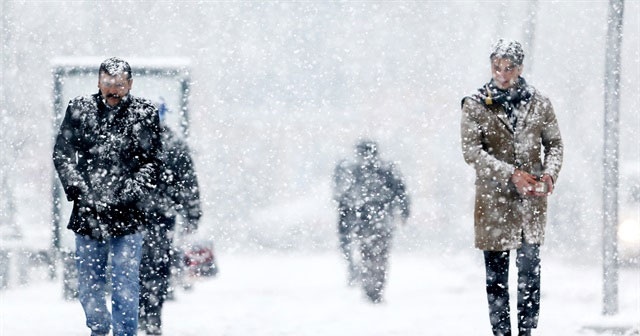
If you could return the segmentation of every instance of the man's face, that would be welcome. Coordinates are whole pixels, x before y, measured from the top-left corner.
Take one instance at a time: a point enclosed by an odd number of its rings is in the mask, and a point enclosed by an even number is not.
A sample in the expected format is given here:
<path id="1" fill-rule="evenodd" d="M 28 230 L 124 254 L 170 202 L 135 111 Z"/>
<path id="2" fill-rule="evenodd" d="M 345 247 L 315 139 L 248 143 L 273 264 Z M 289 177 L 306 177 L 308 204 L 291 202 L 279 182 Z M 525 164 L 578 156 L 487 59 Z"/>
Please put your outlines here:
<path id="1" fill-rule="evenodd" d="M 120 74 L 113 76 L 111 76 L 106 73 L 102 72 L 99 76 L 99 80 L 98 87 L 106 103 L 110 106 L 115 106 L 121 101 L 123 97 L 127 95 L 131 89 L 133 80 L 128 78 L 127 74 Z"/>
<path id="2" fill-rule="evenodd" d="M 508 89 L 515 85 L 519 76 L 521 75 L 522 71 L 522 66 L 514 65 L 511 60 L 507 58 L 494 57 L 491 61 L 491 69 L 492 77 L 497 87 L 501 89 Z"/>

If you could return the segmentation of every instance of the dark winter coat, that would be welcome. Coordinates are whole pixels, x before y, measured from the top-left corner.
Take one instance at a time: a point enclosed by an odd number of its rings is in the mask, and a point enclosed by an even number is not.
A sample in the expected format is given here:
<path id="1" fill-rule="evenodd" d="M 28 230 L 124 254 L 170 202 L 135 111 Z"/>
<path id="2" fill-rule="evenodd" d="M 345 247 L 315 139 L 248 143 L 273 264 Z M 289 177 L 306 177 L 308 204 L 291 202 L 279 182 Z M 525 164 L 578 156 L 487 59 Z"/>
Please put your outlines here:
<path id="1" fill-rule="evenodd" d="M 139 202 L 144 195 L 149 193 L 155 186 L 158 170 L 158 157 L 161 146 L 159 132 L 159 122 L 157 109 L 149 101 L 129 95 L 123 99 L 118 109 L 112 110 L 105 105 L 100 94 L 95 94 L 90 96 L 78 97 L 70 101 L 56 139 L 53 154 L 53 161 L 57 171 L 68 200 L 74 202 L 73 208 L 68 228 L 77 233 L 99 239 L 111 236 L 122 236 L 136 232 L 145 221 L 145 214 Z"/>
<path id="2" fill-rule="evenodd" d="M 341 211 L 352 211 L 361 219 L 367 221 L 371 220 L 375 221 L 388 216 L 392 216 L 396 211 L 401 213 L 402 217 L 406 219 L 410 213 L 410 200 L 403 179 L 394 164 L 380 160 L 376 157 L 370 160 L 361 160 L 351 163 L 344 161 L 337 165 L 334 174 L 334 198 L 338 203 Z"/>
<path id="3" fill-rule="evenodd" d="M 547 208 L 547 197 L 520 196 L 511 180 L 511 176 L 516 168 L 538 176 L 547 174 L 557 181 L 563 158 L 563 147 L 560 131 L 550 100 L 531 87 L 532 95 L 529 101 L 517 108 L 519 116 L 514 130 L 503 107 L 499 105 L 486 106 L 477 96 L 468 97 L 463 100 L 461 124 L 461 140 L 462 150 L 465 161 L 475 169 L 476 176 L 475 189 L 475 246 L 481 250 L 501 251 L 519 248 L 523 237 L 529 244 L 540 244 L 544 242 Z"/>
<path id="4" fill-rule="evenodd" d="M 160 168 L 157 186 L 145 199 L 144 205 L 145 211 L 149 214 L 150 226 L 159 220 L 166 222 L 162 219 L 168 218 L 173 219 L 178 213 L 186 220 L 187 230 L 196 230 L 202 213 L 201 208 L 199 188 L 194 164 L 188 147 L 185 141 L 176 136 L 170 128 L 163 126 L 161 130 L 162 149 L 160 153 Z"/>

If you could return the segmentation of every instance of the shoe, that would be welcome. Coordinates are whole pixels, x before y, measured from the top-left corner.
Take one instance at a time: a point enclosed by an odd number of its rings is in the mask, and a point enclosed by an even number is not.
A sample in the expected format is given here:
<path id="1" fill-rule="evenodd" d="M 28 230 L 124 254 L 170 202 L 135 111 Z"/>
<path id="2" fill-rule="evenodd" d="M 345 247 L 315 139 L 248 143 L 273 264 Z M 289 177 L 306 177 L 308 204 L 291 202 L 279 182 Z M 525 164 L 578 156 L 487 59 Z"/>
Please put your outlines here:
<path id="1" fill-rule="evenodd" d="M 366 294 L 367 297 L 371 303 L 375 304 L 379 304 L 383 302 L 383 299 L 381 293 L 378 291 L 367 291 Z"/>
<path id="2" fill-rule="evenodd" d="M 162 331 L 161 322 L 159 316 L 149 316 L 148 314 L 146 324 L 146 334 L 149 335 L 162 335 Z"/>
<path id="3" fill-rule="evenodd" d="M 147 326 L 146 318 L 144 317 L 139 317 L 138 322 L 138 330 L 144 331 L 145 329 L 146 331 L 146 324 Z"/>
<path id="4" fill-rule="evenodd" d="M 154 325 L 147 325 L 146 332 L 147 335 L 162 335 L 162 332 L 161 327 Z"/>
<path id="5" fill-rule="evenodd" d="M 531 329 L 520 329 L 518 335 L 521 336 L 531 336 Z"/>
<path id="6" fill-rule="evenodd" d="M 92 336 L 108 336 L 109 334 L 109 332 L 105 333 L 103 333 L 95 331 L 92 330 L 91 335 Z"/>

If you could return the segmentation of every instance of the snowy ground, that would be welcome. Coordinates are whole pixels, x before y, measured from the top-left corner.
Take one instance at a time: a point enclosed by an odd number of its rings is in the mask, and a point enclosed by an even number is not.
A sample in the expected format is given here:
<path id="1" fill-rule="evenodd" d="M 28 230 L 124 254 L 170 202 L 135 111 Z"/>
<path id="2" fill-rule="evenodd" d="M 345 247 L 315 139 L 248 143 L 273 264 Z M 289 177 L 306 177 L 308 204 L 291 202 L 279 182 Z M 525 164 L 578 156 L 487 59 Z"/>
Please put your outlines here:
<path id="1" fill-rule="evenodd" d="M 344 265 L 336 253 L 305 254 L 219 255 L 220 274 L 216 277 L 197 282 L 192 291 L 178 291 L 175 301 L 168 302 L 165 309 L 165 336 L 215 335 L 236 336 L 259 335 L 310 335 L 416 336 L 420 335 L 490 335 L 484 294 L 482 260 L 479 252 L 437 257 L 424 253 L 401 253 L 392 254 L 390 277 L 385 303 L 375 306 L 366 302 L 358 289 L 346 286 Z M 625 268 L 620 271 L 620 312 L 616 317 L 605 318 L 601 316 L 601 271 L 599 265 L 575 265 L 546 254 L 543 250 L 542 308 L 540 325 L 536 335 L 618 335 L 612 332 L 598 333 L 587 327 L 640 326 L 640 268 Z M 84 323 L 80 303 L 61 300 L 61 283 L 39 280 L 25 287 L 0 291 L 0 336 L 34 335 L 71 336 L 89 335 Z M 512 277 L 512 293 L 515 288 Z"/>

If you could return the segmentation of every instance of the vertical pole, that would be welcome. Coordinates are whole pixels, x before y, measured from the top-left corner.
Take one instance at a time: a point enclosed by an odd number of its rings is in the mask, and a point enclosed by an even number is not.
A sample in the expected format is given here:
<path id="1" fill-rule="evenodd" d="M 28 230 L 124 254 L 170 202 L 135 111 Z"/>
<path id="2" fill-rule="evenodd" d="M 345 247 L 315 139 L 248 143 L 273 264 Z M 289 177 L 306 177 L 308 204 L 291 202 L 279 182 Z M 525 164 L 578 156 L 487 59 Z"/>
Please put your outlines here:
<path id="1" fill-rule="evenodd" d="M 534 57 L 535 30 L 536 32 L 536 21 L 538 4 L 538 0 L 529 0 L 527 8 L 526 19 L 525 25 L 523 25 L 523 46 L 527 55 L 528 60 L 526 61 L 527 67 L 526 71 L 530 78 L 533 73 Z"/>
<path id="2" fill-rule="evenodd" d="M 55 280 L 57 273 L 57 261 L 60 256 L 61 247 L 60 244 L 60 232 L 61 228 L 60 211 L 61 200 L 60 196 L 62 192 L 61 186 L 57 180 L 57 174 L 55 168 L 51 172 L 51 193 L 52 198 L 51 227 L 52 236 L 51 247 L 51 259 L 50 278 Z M 53 142 L 55 143 L 61 119 L 63 117 L 61 109 L 62 99 L 62 85 L 61 80 L 62 72 L 59 68 L 55 68 L 53 74 L 54 87 L 53 90 L 53 103 L 54 103 L 52 123 L 53 129 Z"/>
<path id="3" fill-rule="evenodd" d="M 54 167 L 51 180 L 52 184 L 52 249 L 55 254 L 59 253 L 61 248 L 60 244 L 61 218 L 60 219 L 61 211 L 60 206 L 62 192 L 61 186 L 57 179 L 57 174 Z M 62 83 L 63 71 L 60 67 L 53 70 L 53 79 L 54 83 L 53 94 L 53 101 L 54 105 L 53 112 L 53 142 L 55 142 L 59 127 L 64 116 L 64 113 L 62 105 Z"/>
<path id="4" fill-rule="evenodd" d="M 188 102 L 190 91 L 190 81 L 189 72 L 184 69 L 180 69 L 178 75 L 181 71 L 185 72 L 181 80 L 181 107 L 180 105 L 181 113 L 181 117 L 180 119 L 181 127 L 185 140 L 189 135 L 189 129 L 190 119 L 189 113 Z"/>
<path id="5" fill-rule="evenodd" d="M 603 315 L 615 315 L 618 311 L 618 270 L 617 247 L 618 207 L 618 179 L 619 113 L 620 58 L 624 4 L 623 0 L 609 0 L 609 6 L 608 27 L 605 56 L 605 91 L 604 150 L 603 161 L 604 175 L 603 198 Z"/>

